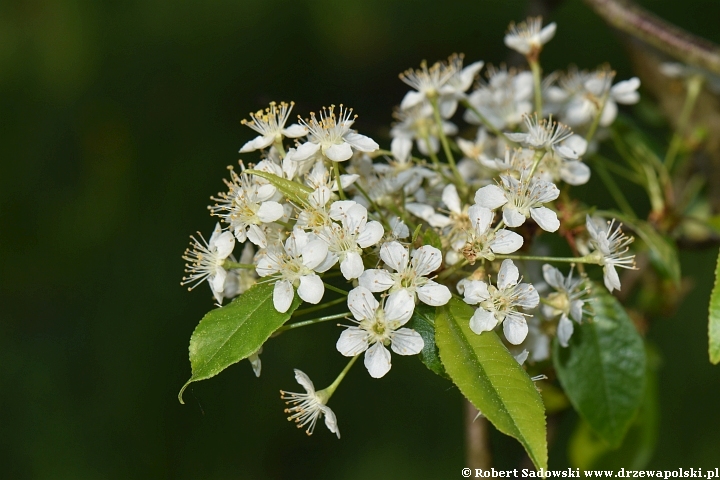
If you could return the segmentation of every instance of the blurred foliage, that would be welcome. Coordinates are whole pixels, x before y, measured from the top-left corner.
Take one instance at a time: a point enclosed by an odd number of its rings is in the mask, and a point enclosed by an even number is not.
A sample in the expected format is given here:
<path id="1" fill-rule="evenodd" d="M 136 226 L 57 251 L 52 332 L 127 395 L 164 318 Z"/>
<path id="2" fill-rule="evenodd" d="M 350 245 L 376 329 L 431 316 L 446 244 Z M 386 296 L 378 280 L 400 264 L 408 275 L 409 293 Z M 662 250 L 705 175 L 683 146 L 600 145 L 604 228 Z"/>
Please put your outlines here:
<path id="1" fill-rule="evenodd" d="M 341 101 L 357 110 L 359 128 L 386 146 L 391 110 L 406 91 L 396 74 L 426 58 L 431 61 L 464 51 L 468 59 L 497 63 L 510 58 L 499 40 L 509 21 L 525 17 L 527 1 L 364 1 L 213 0 L 209 2 L 50 0 L 0 2 L 0 94 L 2 161 L 0 180 L 0 312 L 0 429 L 0 451 L 4 479 L 133 478 L 276 479 L 455 478 L 463 466 L 461 394 L 413 358 L 399 359 L 388 377 L 377 382 L 358 369 L 332 399 L 344 437 L 340 441 L 324 430 L 309 438 L 286 422 L 275 385 L 294 388 L 292 367 L 301 368 L 320 384 L 329 382 L 345 362 L 333 347 L 339 331 L 328 323 L 277 337 L 263 352 L 263 375 L 258 381 L 246 361 L 210 382 L 190 386 L 181 406 L 175 395 L 189 375 L 187 339 L 212 302 L 209 290 L 186 291 L 179 286 L 187 235 L 198 229 L 208 233 L 214 223 L 201 205 L 221 187 L 226 165 L 236 163 L 238 148 L 253 135 L 238 122 L 271 100 L 295 100 L 298 115 Z M 657 452 L 649 468 L 717 467 L 720 371 L 708 364 L 706 314 L 716 251 L 682 253 L 682 270 L 696 285 L 674 317 L 657 319 L 649 333 L 664 360 L 658 373 L 660 422 Z M 566 0 L 552 15 L 559 32 L 543 56 L 546 70 L 564 67 L 570 60 L 587 69 L 607 61 L 626 79 L 632 71 L 619 40 L 577 0 Z M 658 14 L 717 42 L 720 3 L 713 1 L 646 0 L 642 3 Z M 550 468 L 566 466 L 566 442 L 578 418 L 567 411 L 555 418 Z M 492 435 L 495 466 L 517 466 L 523 451 L 512 440 Z"/>

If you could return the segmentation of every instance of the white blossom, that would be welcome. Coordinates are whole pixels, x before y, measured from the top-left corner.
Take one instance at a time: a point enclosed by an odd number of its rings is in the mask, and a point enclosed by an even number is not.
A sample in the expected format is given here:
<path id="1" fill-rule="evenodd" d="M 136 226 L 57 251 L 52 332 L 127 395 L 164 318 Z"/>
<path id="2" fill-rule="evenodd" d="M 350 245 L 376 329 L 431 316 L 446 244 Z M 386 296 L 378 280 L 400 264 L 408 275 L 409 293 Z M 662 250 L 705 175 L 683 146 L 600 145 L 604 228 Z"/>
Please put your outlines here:
<path id="1" fill-rule="evenodd" d="M 339 201 L 332 204 L 330 211 L 330 217 L 341 222 L 341 224 L 333 223 L 326 226 L 318 232 L 318 237 L 328 244 L 328 255 L 323 265 L 319 267 L 322 271 L 328 269 L 339 261 L 342 274 L 348 280 L 358 278 L 364 271 L 362 256 L 362 249 L 376 244 L 382 239 L 384 232 L 382 225 L 377 221 L 367 221 L 367 209 L 363 206 L 351 201 Z"/>
<path id="2" fill-rule="evenodd" d="M 296 423 L 298 428 L 303 428 L 307 425 L 306 435 L 311 435 L 319 418 L 325 417 L 325 423 L 330 432 L 335 433 L 339 439 L 340 435 L 335 414 L 326 404 L 329 399 L 329 395 L 323 390 L 316 392 L 312 381 L 305 373 L 295 368 L 295 377 L 297 382 L 305 389 L 306 394 L 280 391 L 281 397 L 290 407 L 285 409 L 285 413 L 291 414 L 287 419 Z"/>
<path id="3" fill-rule="evenodd" d="M 294 296 L 294 289 L 297 289 L 298 296 L 303 300 L 312 304 L 318 304 L 324 295 L 324 285 L 322 280 L 314 271 L 325 261 L 328 251 L 327 244 L 296 227 L 284 245 L 270 245 L 258 261 L 256 270 L 261 277 L 273 276 L 275 280 L 273 299 L 274 306 L 277 311 L 283 313 L 289 309 Z"/>
<path id="4" fill-rule="evenodd" d="M 524 121 L 528 131 L 525 133 L 505 133 L 506 137 L 513 141 L 521 143 L 536 150 L 544 150 L 557 153 L 561 157 L 567 159 L 578 159 L 578 153 L 571 148 L 561 143 L 572 135 L 572 130 L 568 127 L 560 123 L 545 119 L 538 120 L 537 114 L 533 115 L 524 115 Z"/>
<path id="5" fill-rule="evenodd" d="M 296 124 L 290 125 L 287 129 L 284 126 L 294 105 L 294 101 L 289 104 L 282 102 L 278 106 L 275 102 L 271 102 L 269 107 L 254 113 L 250 113 L 251 121 L 249 122 L 243 119 L 241 123 L 251 128 L 261 135 L 248 142 L 240 149 L 240 153 L 250 152 L 268 147 L 277 141 L 281 141 L 283 137 L 294 138 L 300 137 L 307 134 L 306 128 Z"/>
<path id="6" fill-rule="evenodd" d="M 526 283 L 518 283 L 520 279 L 518 269 L 511 260 L 507 259 L 502 262 L 497 281 L 497 287 L 475 279 L 464 287 L 464 301 L 470 305 L 480 304 L 470 320 L 470 327 L 473 332 L 480 334 L 485 331 L 493 330 L 498 324 L 502 323 L 505 336 L 510 343 L 517 345 L 523 342 L 528 332 L 528 328 L 525 317 L 529 314 L 518 312 L 518 308 L 529 309 L 536 307 L 539 302 L 539 296 L 533 285 Z"/>
<path id="7" fill-rule="evenodd" d="M 424 103 L 429 103 L 431 98 L 437 98 L 444 95 L 449 97 L 455 92 L 456 88 L 447 84 L 457 73 L 457 64 L 451 63 L 437 62 L 428 69 L 427 63 L 423 61 L 420 69 L 409 69 L 400 75 L 400 79 L 405 83 L 412 87 L 416 91 L 411 91 L 406 94 L 403 99 L 400 106 L 401 110 L 406 110 L 420 105 Z"/>
<path id="8" fill-rule="evenodd" d="M 390 353 L 386 347 L 390 346 L 395 353 L 402 355 L 411 355 L 419 353 L 424 348 L 424 341 L 416 331 L 408 328 L 400 328 L 411 319 L 415 304 L 413 297 L 405 290 L 400 290 L 387 297 L 384 306 L 380 306 L 370 290 L 360 285 L 348 293 L 348 307 L 354 316 L 357 326 L 350 326 L 343 331 L 336 345 L 337 350 L 343 355 L 353 357 L 365 351 L 364 363 L 371 376 L 375 378 L 382 378 L 391 369 Z"/>
<path id="9" fill-rule="evenodd" d="M 187 261 L 185 272 L 189 275 L 183 278 L 181 285 L 195 283 L 188 288 L 191 290 L 204 281 L 207 280 L 218 304 L 222 302 L 227 272 L 223 265 L 231 254 L 236 240 L 230 232 L 223 232 L 219 223 L 217 223 L 208 243 L 198 231 L 200 241 L 191 235 L 192 242 L 191 248 L 187 249 L 182 258 Z"/>
<path id="10" fill-rule="evenodd" d="M 630 269 L 635 269 L 635 255 L 628 255 L 629 245 L 634 241 L 634 237 L 629 237 L 622 233 L 621 224 L 615 225 L 615 220 L 608 221 L 605 226 L 596 224 L 589 215 L 586 218 L 586 227 L 591 240 L 591 245 L 596 251 L 592 253 L 596 258 L 599 264 L 603 266 L 604 279 L 604 283 L 610 292 L 616 289 L 620 290 L 621 286 L 619 277 L 615 267 Z"/>
<path id="11" fill-rule="evenodd" d="M 535 56 L 539 53 L 543 46 L 553 38 L 556 30 L 556 25 L 554 22 L 542 27 L 542 17 L 529 18 L 525 21 L 518 24 L 511 23 L 508 33 L 504 36 L 504 42 L 506 46 L 526 56 Z"/>
<path id="12" fill-rule="evenodd" d="M 381 246 L 380 257 L 394 272 L 383 269 L 368 269 L 359 277 L 359 284 L 373 292 L 380 292 L 388 290 L 392 293 L 404 290 L 415 299 L 415 295 L 422 302 L 432 306 L 438 306 L 446 304 L 451 298 L 450 289 L 426 277 L 439 268 L 442 262 L 442 254 L 437 248 L 427 245 L 413 251 L 410 259 L 409 250 L 398 242 L 394 241 L 385 243 Z"/>
<path id="13" fill-rule="evenodd" d="M 560 345 L 566 348 L 574 330 L 573 320 L 578 323 L 582 323 L 583 311 L 588 291 L 583 286 L 584 281 L 582 277 L 574 278 L 572 269 L 566 278 L 558 269 L 546 263 L 543 267 L 543 276 L 545 280 L 555 291 L 549 294 L 542 308 L 543 314 L 549 318 L 560 316 L 557 328 L 557 335 Z"/>
<path id="14" fill-rule="evenodd" d="M 230 269 L 227 273 L 223 288 L 223 296 L 228 299 L 236 297 L 246 291 L 257 282 L 257 275 L 254 269 L 238 268 L 236 269 Z M 240 264 L 251 265 L 254 263 L 254 251 L 252 243 L 246 242 L 243 248 L 239 261 Z M 231 254 L 229 258 L 232 262 L 236 262 L 234 258 Z"/>
<path id="15" fill-rule="evenodd" d="M 224 222 L 229 224 L 230 228 L 239 242 L 243 242 L 247 239 L 263 249 L 267 246 L 266 236 L 262 226 L 280 219 L 284 214 L 284 208 L 280 203 L 270 200 L 276 193 L 276 189 L 273 185 L 253 182 L 246 174 L 237 175 L 234 170 L 230 169 L 231 181 L 224 180 L 230 191 L 219 193 L 219 197 L 210 197 L 218 203 L 208 208 L 211 214 L 220 217 Z"/>
<path id="16" fill-rule="evenodd" d="M 541 228 L 549 232 L 554 232 L 559 228 L 560 224 L 556 213 L 542 204 L 555 200 L 559 195 L 559 191 L 553 183 L 531 179 L 524 179 L 518 180 L 509 175 L 501 175 L 502 187 L 495 185 L 488 185 L 479 189 L 476 193 L 475 198 L 476 204 L 491 209 L 503 207 L 503 220 L 509 227 L 520 227 L 528 217 L 532 217 Z"/>
<path id="17" fill-rule="evenodd" d="M 435 121 L 432 117 L 432 109 L 429 104 L 423 103 L 413 107 L 397 111 L 393 114 L 398 121 L 394 124 L 390 132 L 392 138 L 391 145 L 391 151 L 396 161 L 401 162 L 409 162 L 414 140 L 419 151 L 424 155 L 430 155 L 438 152 L 440 147 L 439 138 L 439 129 Z M 444 120 L 441 127 L 443 133 L 447 136 L 455 135 L 458 131 L 457 126 L 450 122 Z"/>
<path id="18" fill-rule="evenodd" d="M 518 250 L 523 244 L 523 238 L 518 234 L 506 229 L 491 230 L 494 214 L 490 209 L 476 204 L 470 207 L 468 211 L 468 215 L 473 228 L 470 232 L 468 243 L 462 252 L 472 265 L 477 257 L 494 260 L 496 254 L 509 254 Z"/>
<path id="19" fill-rule="evenodd" d="M 532 74 L 527 71 L 517 71 L 504 68 L 487 67 L 487 82 L 481 83 L 479 87 L 468 96 L 468 101 L 492 126 L 498 129 L 513 128 L 522 121 L 524 115 L 532 112 L 533 84 Z M 465 121 L 474 124 L 482 124 L 483 122 L 472 109 L 467 109 L 464 114 Z"/>
<path id="20" fill-rule="evenodd" d="M 367 136 L 359 134 L 350 128 L 356 117 L 352 113 L 352 109 L 348 109 L 341 105 L 337 117 L 334 110 L 336 106 L 332 105 L 328 108 L 323 107 L 318 117 L 312 112 L 309 120 L 301 120 L 301 122 L 308 130 L 308 141 L 300 145 L 292 154 L 291 159 L 295 161 L 302 161 L 306 160 L 319 152 L 330 160 L 337 162 L 345 161 L 351 158 L 354 150 L 364 152 L 373 152 L 379 148 L 378 144 Z"/>

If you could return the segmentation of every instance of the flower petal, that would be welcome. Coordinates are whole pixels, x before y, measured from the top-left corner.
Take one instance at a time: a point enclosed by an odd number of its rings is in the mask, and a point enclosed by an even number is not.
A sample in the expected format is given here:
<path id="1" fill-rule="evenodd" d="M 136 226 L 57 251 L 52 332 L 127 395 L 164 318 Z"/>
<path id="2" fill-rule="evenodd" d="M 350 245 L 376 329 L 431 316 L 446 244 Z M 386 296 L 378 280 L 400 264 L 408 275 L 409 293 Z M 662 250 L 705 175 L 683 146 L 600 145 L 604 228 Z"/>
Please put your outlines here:
<path id="1" fill-rule="evenodd" d="M 396 353 L 402 355 L 412 355 L 420 353 L 424 347 L 424 341 L 420 334 L 413 330 L 408 328 L 401 328 L 393 333 L 391 336 L 392 343 L 391 344 L 391 349 Z"/>
<path id="2" fill-rule="evenodd" d="M 321 301 L 324 294 L 324 285 L 321 278 L 317 275 L 314 274 L 310 275 L 304 275 L 300 277 L 300 284 L 297 291 L 300 298 L 305 301 L 312 304 L 317 304 Z"/>
<path id="3" fill-rule="evenodd" d="M 298 138 L 308 134 L 308 129 L 302 125 L 296 124 L 291 124 L 291 125 L 283 129 L 282 132 L 283 135 L 288 138 Z"/>
<path id="4" fill-rule="evenodd" d="M 507 259 L 502 262 L 501 267 L 498 273 L 497 282 L 497 287 L 501 290 L 505 290 L 508 286 L 517 284 L 519 277 L 519 269 L 514 265 L 513 260 Z"/>
<path id="5" fill-rule="evenodd" d="M 478 235 L 484 235 L 488 230 L 493 219 L 494 214 L 489 208 L 476 205 L 471 206 L 468 210 L 468 215 L 471 222 Z"/>
<path id="6" fill-rule="evenodd" d="M 358 280 L 360 285 L 368 289 L 372 292 L 381 292 L 390 289 L 394 284 L 394 280 L 387 270 L 379 269 L 369 269 L 364 271 Z"/>
<path id="7" fill-rule="evenodd" d="M 563 313 L 558 323 L 557 332 L 557 336 L 558 340 L 562 347 L 568 347 L 568 342 L 572 335 L 574 330 L 574 326 L 572 321 Z"/>
<path id="8" fill-rule="evenodd" d="M 381 342 L 376 342 L 365 352 L 364 363 L 368 371 L 373 378 L 381 378 L 391 369 L 391 356 L 389 351 L 385 348 Z"/>
<path id="9" fill-rule="evenodd" d="M 374 318 L 376 311 L 380 306 L 370 290 L 362 286 L 358 286 L 349 292 L 347 301 L 348 307 L 355 318 L 360 321 Z"/>
<path id="10" fill-rule="evenodd" d="M 503 208 L 503 219 L 508 226 L 513 227 L 518 227 L 525 223 L 526 217 L 514 206 L 510 204 L 506 204 Z"/>
<path id="11" fill-rule="evenodd" d="M 293 300 L 294 294 L 294 290 L 291 283 L 286 280 L 280 280 L 275 283 L 273 295 L 273 303 L 276 310 L 281 313 L 287 312 Z"/>
<path id="12" fill-rule="evenodd" d="M 555 212 L 546 207 L 530 208 L 530 214 L 533 219 L 542 229 L 548 232 L 554 232 L 558 230 L 560 225 L 560 222 Z"/>
<path id="13" fill-rule="evenodd" d="M 283 206 L 279 203 L 274 201 L 264 201 L 261 205 L 257 212 L 258 218 L 264 223 L 270 223 L 275 221 L 281 218 L 284 214 L 284 210 Z"/>
<path id="14" fill-rule="evenodd" d="M 405 289 L 401 289 L 389 295 L 385 303 L 384 310 L 386 320 L 392 322 L 399 322 L 399 325 L 404 325 L 412 316 L 415 306 L 415 302 L 413 296 Z"/>
<path id="15" fill-rule="evenodd" d="M 604 279 L 604 284 L 611 293 L 614 289 L 621 290 L 621 286 L 618 274 L 613 265 L 607 264 L 603 267 Z"/>
<path id="16" fill-rule="evenodd" d="M 477 334 L 480 334 L 484 332 L 493 330 L 497 324 L 497 320 L 494 314 L 480 307 L 475 312 L 471 318 L 469 324 L 472 331 Z"/>
<path id="17" fill-rule="evenodd" d="M 351 357 L 359 354 L 368 349 L 368 332 L 362 328 L 354 327 L 347 327 L 341 334 L 336 344 L 336 348 L 342 355 Z"/>
<path id="18" fill-rule="evenodd" d="M 303 265 L 311 269 L 312 269 L 320 265 L 325 259 L 328 253 L 327 243 L 319 239 L 308 242 L 302 250 L 302 257 Z"/>
<path id="19" fill-rule="evenodd" d="M 530 284 L 526 283 L 522 283 L 517 286 L 514 292 L 516 298 L 513 304 L 527 309 L 536 307 L 539 303 L 539 295 L 536 289 Z"/>
<path id="20" fill-rule="evenodd" d="M 297 148 L 291 158 L 291 160 L 297 161 L 301 161 L 306 160 L 312 156 L 317 153 L 320 148 L 320 144 L 312 142 L 305 142 Z"/>
<path id="21" fill-rule="evenodd" d="M 464 283 L 464 301 L 469 304 L 474 305 L 490 298 L 487 284 L 484 281 L 472 280 Z"/>
<path id="22" fill-rule="evenodd" d="M 503 205 L 508 201 L 505 195 L 504 190 L 496 185 L 488 185 L 479 189 L 478 189 L 475 195 L 475 202 L 477 205 L 491 209 L 495 209 Z"/>
<path id="23" fill-rule="evenodd" d="M 344 142 L 340 144 L 334 144 L 328 147 L 323 147 L 323 154 L 328 158 L 333 161 L 339 162 L 349 160 L 352 156 L 352 149 L 350 143 Z"/>
<path id="24" fill-rule="evenodd" d="M 357 252 L 351 251 L 353 252 L 346 252 L 344 260 L 340 263 L 340 268 L 343 275 L 347 280 L 357 278 L 363 273 L 364 269 L 362 258 Z"/>
<path id="25" fill-rule="evenodd" d="M 348 143 L 357 150 L 364 152 L 373 152 L 379 149 L 379 145 L 373 140 L 367 136 L 352 132 L 349 132 L 343 136 L 346 142 Z"/>
<path id="26" fill-rule="evenodd" d="M 408 250 L 398 242 L 393 241 L 391 242 L 387 242 L 382 245 L 380 251 L 380 257 L 390 267 L 398 272 L 404 271 L 408 263 Z"/>
<path id="27" fill-rule="evenodd" d="M 439 268 L 442 262 L 442 254 L 440 250 L 430 245 L 425 245 L 413 251 L 411 263 L 414 268 L 416 275 L 421 276 L 425 276 Z"/>
<path id="28" fill-rule="evenodd" d="M 445 285 L 441 285 L 431 280 L 424 285 L 416 289 L 419 300 L 428 305 L 437 306 L 445 305 L 450 299 L 452 295 L 449 289 Z"/>
<path id="29" fill-rule="evenodd" d="M 451 212 L 460 213 L 462 209 L 461 202 L 459 195 L 458 195 L 456 186 L 450 182 L 443 190 L 442 195 L 442 200 Z"/>
<path id="30" fill-rule="evenodd" d="M 564 277 L 560 271 L 556 268 L 548 264 L 544 264 L 542 268 L 544 280 L 552 287 L 556 289 L 564 289 Z"/>
<path id="31" fill-rule="evenodd" d="M 522 343 L 527 336 L 528 330 L 528 326 L 524 317 L 520 315 L 510 314 L 505 317 L 503 324 L 503 331 L 507 340 L 514 345 L 518 345 Z"/>
<path id="32" fill-rule="evenodd" d="M 313 383 L 307 374 L 297 369 L 294 369 L 295 377 L 296 381 L 305 389 L 307 393 L 314 394 L 315 392 L 314 384 Z"/>
<path id="33" fill-rule="evenodd" d="M 376 244 L 381 240 L 384 234 L 384 230 L 381 223 L 377 221 L 372 221 L 367 223 L 356 239 L 357 244 L 363 249 Z"/>
<path id="34" fill-rule="evenodd" d="M 516 233 L 505 229 L 501 229 L 496 232 L 493 240 L 491 241 L 489 246 L 494 253 L 501 254 L 509 254 L 514 252 L 521 248 L 524 242 L 523 237 Z"/>
<path id="35" fill-rule="evenodd" d="M 332 410 L 328 406 L 324 405 L 321 408 L 321 409 L 325 417 L 325 422 L 326 426 L 331 432 L 336 434 L 338 439 L 340 438 L 340 434 L 339 429 L 337 422 L 336 416 Z"/>
<path id="36" fill-rule="evenodd" d="M 400 107 L 403 111 L 404 110 L 408 109 L 416 105 L 425 100 L 425 94 L 415 91 L 408 91 L 401 102 Z"/>

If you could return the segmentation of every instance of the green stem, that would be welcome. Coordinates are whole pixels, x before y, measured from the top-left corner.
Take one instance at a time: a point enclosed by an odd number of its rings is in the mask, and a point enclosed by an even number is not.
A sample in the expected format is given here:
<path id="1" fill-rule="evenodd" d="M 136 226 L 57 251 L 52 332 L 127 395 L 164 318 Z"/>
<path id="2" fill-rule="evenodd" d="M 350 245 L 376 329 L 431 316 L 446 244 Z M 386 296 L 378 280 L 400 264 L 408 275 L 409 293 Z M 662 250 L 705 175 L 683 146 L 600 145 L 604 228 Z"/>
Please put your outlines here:
<path id="1" fill-rule="evenodd" d="M 333 394 L 344 378 L 352 366 L 359 357 L 360 355 L 358 354 L 351 359 L 332 384 L 318 393 L 318 395 L 325 397 L 325 404 Z"/>
<path id="2" fill-rule="evenodd" d="M 603 95 L 601 104 L 593 121 L 585 137 L 585 139 L 589 144 L 596 132 L 603 112 L 610 94 L 610 89 L 608 85 L 608 88 L 604 95 Z"/>
<path id="3" fill-rule="evenodd" d="M 664 162 L 668 171 L 671 171 L 677 155 L 683 142 L 683 134 L 685 131 L 691 115 L 702 88 L 704 81 L 704 77 L 700 75 L 694 75 L 688 79 L 687 86 L 687 92 L 684 104 Z"/>
<path id="4" fill-rule="evenodd" d="M 348 295 L 348 292 L 332 285 L 325 282 L 323 282 L 325 286 L 327 289 L 346 296 Z"/>
<path id="5" fill-rule="evenodd" d="M 300 316 L 318 311 L 347 301 L 347 297 L 341 297 L 331 301 L 303 309 L 297 310 L 294 312 L 292 316 Z"/>
<path id="6" fill-rule="evenodd" d="M 451 275 L 455 273 L 460 269 L 467 265 L 468 263 L 467 259 L 465 259 L 459 262 L 458 262 L 445 270 L 438 275 L 437 280 L 443 280 Z"/>
<path id="7" fill-rule="evenodd" d="M 538 261 L 572 263 L 579 263 L 596 264 L 595 259 L 588 256 L 582 257 L 561 257 L 539 256 L 510 255 L 497 254 L 495 256 L 496 259 L 525 260 Z"/>
<path id="8" fill-rule="evenodd" d="M 340 197 L 341 200 L 346 200 L 346 198 L 342 187 L 339 168 L 339 162 L 333 161 L 333 168 L 336 182 L 338 189 L 338 193 Z"/>
<path id="9" fill-rule="evenodd" d="M 275 335 L 291 329 L 302 327 L 314 324 L 332 320 L 343 318 L 351 314 L 349 312 L 344 312 L 344 313 L 322 317 L 317 318 L 293 323 L 285 325 L 276 330 Z"/>
<path id="10" fill-rule="evenodd" d="M 473 112 L 478 118 L 485 127 L 497 136 L 503 138 L 504 142 L 512 147 L 516 147 L 519 145 L 517 143 L 511 140 L 502 132 L 498 129 L 478 110 L 465 98 L 462 102 L 463 106 Z"/>
<path id="11" fill-rule="evenodd" d="M 462 191 L 468 190 L 464 178 L 457 169 L 453 154 L 443 128 L 443 122 L 440 113 L 437 96 L 432 96 L 430 99 L 433 109 L 434 116 L 439 137 L 446 157 L 450 167 L 456 179 L 458 185 Z"/>
<path id="12" fill-rule="evenodd" d="M 543 108 L 542 101 L 541 78 L 541 68 L 539 63 L 536 59 L 534 60 L 529 60 L 530 65 L 533 77 L 534 85 L 534 91 L 535 109 L 537 114 L 539 118 L 543 118 L 542 112 Z"/>
<path id="13" fill-rule="evenodd" d="M 243 269 L 254 270 L 256 267 L 256 265 L 250 264 L 246 264 L 234 262 L 229 260 L 225 260 L 223 264 L 223 268 L 227 270 L 230 269 Z"/>
<path id="14" fill-rule="evenodd" d="M 539 150 L 535 152 L 533 163 L 529 174 L 528 179 L 532 179 L 533 176 L 540 162 L 546 153 L 546 152 L 542 150 Z"/>
<path id="15" fill-rule="evenodd" d="M 594 165 L 596 170 L 609 192 L 613 197 L 618 206 L 625 214 L 633 218 L 637 218 L 637 217 L 622 191 L 607 170 L 602 162 L 598 162 Z"/>
<path id="16" fill-rule="evenodd" d="M 274 145 L 276 149 L 280 154 L 281 158 L 284 159 L 286 155 L 286 152 L 282 143 L 282 138 L 278 138 L 274 143 Z"/>

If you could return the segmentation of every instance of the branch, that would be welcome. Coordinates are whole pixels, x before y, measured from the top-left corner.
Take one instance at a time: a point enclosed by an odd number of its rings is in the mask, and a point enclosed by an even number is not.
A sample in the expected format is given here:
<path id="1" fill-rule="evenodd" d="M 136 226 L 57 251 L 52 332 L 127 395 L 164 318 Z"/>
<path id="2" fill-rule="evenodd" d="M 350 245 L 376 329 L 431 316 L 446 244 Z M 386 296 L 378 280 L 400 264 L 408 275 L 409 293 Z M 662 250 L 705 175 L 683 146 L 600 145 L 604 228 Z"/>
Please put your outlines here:
<path id="1" fill-rule="evenodd" d="M 590 7 L 609 24 L 619 30 L 639 39 L 682 62 L 703 68 L 720 76 L 720 47 L 712 42 L 688 32 L 666 21 L 628 0 L 584 0 Z"/>

